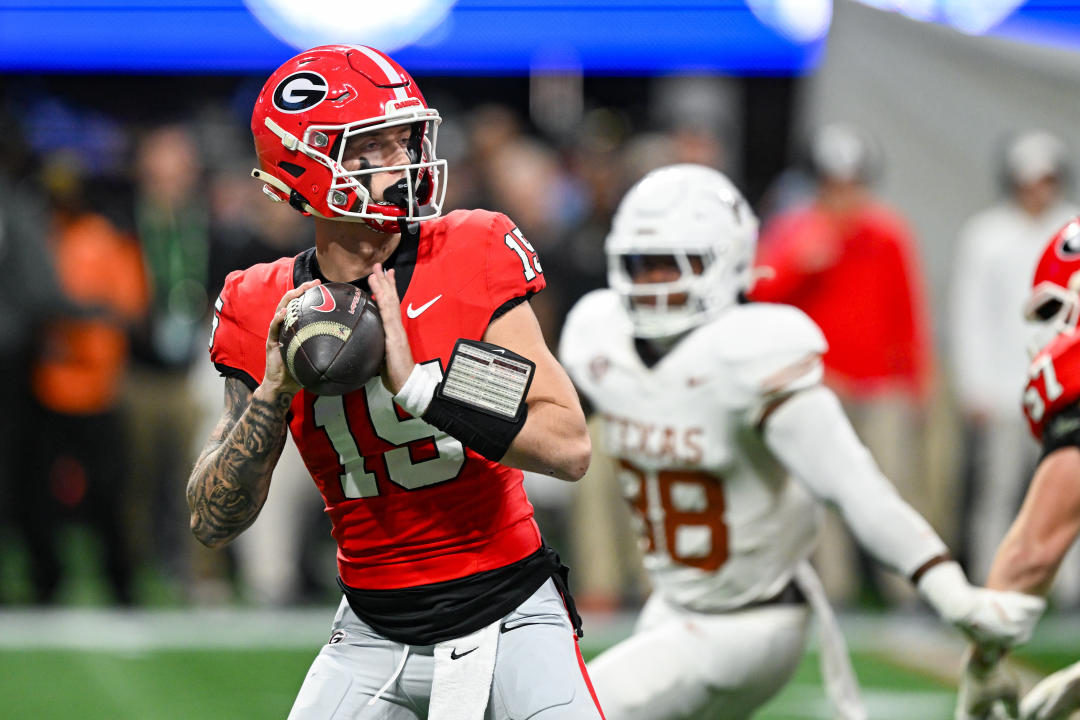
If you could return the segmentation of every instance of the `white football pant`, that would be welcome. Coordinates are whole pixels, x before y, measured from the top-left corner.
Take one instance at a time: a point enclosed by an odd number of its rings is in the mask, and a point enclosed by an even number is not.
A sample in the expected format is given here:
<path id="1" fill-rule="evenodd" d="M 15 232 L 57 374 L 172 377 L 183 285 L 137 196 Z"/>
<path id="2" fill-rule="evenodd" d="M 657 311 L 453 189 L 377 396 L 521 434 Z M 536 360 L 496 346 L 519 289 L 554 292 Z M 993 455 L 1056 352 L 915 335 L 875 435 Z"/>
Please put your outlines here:
<path id="1" fill-rule="evenodd" d="M 386 639 L 357 617 L 343 598 L 332 626 L 331 642 L 323 646 L 312 665 L 294 703 L 288 720 L 439 720 L 428 716 L 434 666 L 434 646 L 408 646 Z M 601 716 L 590 689 L 565 606 L 552 581 L 548 581 L 500 623 L 490 695 L 483 720 L 600 720 Z"/>
<path id="2" fill-rule="evenodd" d="M 721 614 L 699 614 L 675 607 L 654 593 L 645 605 L 633 635 L 589 662 L 589 673 L 607 720 L 745 720 L 789 681 L 799 663 L 806 644 L 810 610 L 805 604 L 772 604 Z"/>

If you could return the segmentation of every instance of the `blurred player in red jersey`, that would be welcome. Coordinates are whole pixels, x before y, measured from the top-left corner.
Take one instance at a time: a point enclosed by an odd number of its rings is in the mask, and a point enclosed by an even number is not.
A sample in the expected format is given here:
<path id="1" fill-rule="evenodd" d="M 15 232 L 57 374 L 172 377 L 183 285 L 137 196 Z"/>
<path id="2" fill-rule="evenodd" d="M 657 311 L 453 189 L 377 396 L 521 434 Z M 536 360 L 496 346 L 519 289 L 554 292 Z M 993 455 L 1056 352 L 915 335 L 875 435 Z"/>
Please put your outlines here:
<path id="1" fill-rule="evenodd" d="M 1033 436 L 1042 444 L 1042 454 L 1019 513 L 997 551 L 986 586 L 1046 596 L 1060 564 L 1080 532 L 1080 331 L 1080 217 L 1072 219 L 1050 239 L 1036 268 L 1031 294 L 1024 310 L 1026 318 L 1044 324 L 1029 366 L 1022 404 Z M 1080 662 L 1042 680 L 1017 707 L 1018 689 L 1016 679 L 999 665 L 1000 654 L 971 649 L 955 715 L 958 720 L 970 720 L 1020 716 L 1037 720 L 1067 719 L 1080 705 Z"/>
<path id="2" fill-rule="evenodd" d="M 267 495 L 272 470 L 289 429 L 324 500 L 338 546 L 339 583 L 344 593 L 328 643 L 315 659 L 289 718 L 359 717 L 381 719 L 601 718 L 576 645 L 577 618 L 558 556 L 544 544 L 522 487 L 522 469 L 575 481 L 587 470 L 590 448 L 584 417 L 571 383 L 546 346 L 527 299 L 545 287 L 542 265 L 522 232 L 504 214 L 460 210 L 441 217 L 447 164 L 435 155 L 439 119 L 406 71 L 381 52 L 364 46 L 333 45 L 315 48 L 290 59 L 269 78 L 257 100 L 251 122 L 260 166 L 253 174 L 273 199 L 288 202 L 316 222 L 316 246 L 298 255 L 230 274 L 217 302 L 210 356 L 225 378 L 225 409 L 191 476 L 187 491 L 195 537 L 214 548 L 230 541 L 254 521 Z M 373 291 L 387 335 L 385 372 L 345 396 L 317 396 L 299 388 L 284 368 L 277 339 L 288 302 L 319 282 L 348 281 Z M 499 388 L 498 398 L 471 388 Z"/>

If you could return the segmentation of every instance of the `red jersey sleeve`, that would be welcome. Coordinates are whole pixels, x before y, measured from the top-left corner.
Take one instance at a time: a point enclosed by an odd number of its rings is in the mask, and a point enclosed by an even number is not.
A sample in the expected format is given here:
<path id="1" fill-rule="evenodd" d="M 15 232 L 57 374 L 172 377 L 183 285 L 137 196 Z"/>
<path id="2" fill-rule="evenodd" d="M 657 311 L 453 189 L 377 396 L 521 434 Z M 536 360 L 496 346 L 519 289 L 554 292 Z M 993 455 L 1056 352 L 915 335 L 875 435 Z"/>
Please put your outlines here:
<path id="1" fill-rule="evenodd" d="M 516 298 L 525 298 L 542 290 L 546 285 L 541 262 L 535 249 L 523 233 L 505 214 L 491 212 L 492 222 L 487 245 L 486 267 L 487 271 L 486 286 L 490 295 L 491 306 L 495 309 Z"/>
<path id="2" fill-rule="evenodd" d="M 292 286 L 291 270 L 293 258 L 287 258 L 271 264 L 257 265 L 251 268 L 230 273 L 216 302 L 209 350 L 212 362 L 221 369 L 239 371 L 257 384 L 261 382 L 265 371 L 266 336 L 269 325 L 281 296 Z"/>
<path id="3" fill-rule="evenodd" d="M 1076 404 L 1080 398 L 1080 331 L 1058 336 L 1038 353 L 1029 365 L 1027 383 L 1023 397 L 1023 408 L 1032 433 L 1037 440 L 1043 441 L 1047 425 L 1060 413 Z"/>

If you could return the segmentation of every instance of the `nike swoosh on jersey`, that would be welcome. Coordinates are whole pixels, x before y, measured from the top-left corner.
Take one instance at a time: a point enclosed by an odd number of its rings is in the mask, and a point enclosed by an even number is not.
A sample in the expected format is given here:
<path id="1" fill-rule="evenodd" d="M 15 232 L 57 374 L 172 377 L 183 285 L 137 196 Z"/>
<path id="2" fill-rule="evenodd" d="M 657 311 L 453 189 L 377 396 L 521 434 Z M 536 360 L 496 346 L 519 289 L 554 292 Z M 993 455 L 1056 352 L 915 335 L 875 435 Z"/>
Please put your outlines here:
<path id="1" fill-rule="evenodd" d="M 450 656 L 451 660 L 455 660 L 470 654 L 478 649 L 478 647 L 475 647 L 459 654 L 456 648 L 453 649 Z"/>
<path id="2" fill-rule="evenodd" d="M 413 308 L 411 301 L 406 310 L 406 314 L 410 319 L 414 319 L 423 313 L 442 297 L 442 293 L 426 303 L 417 308 Z"/>
<path id="3" fill-rule="evenodd" d="M 500 627 L 500 634 L 504 634 L 511 631 L 527 626 L 538 625 L 544 625 L 549 623 L 529 622 L 524 622 L 512 626 L 504 625 Z"/>
<path id="4" fill-rule="evenodd" d="M 1061 417 L 1053 424 L 1053 427 L 1055 434 L 1062 435 L 1075 431 L 1080 425 L 1080 421 L 1073 418 Z"/>

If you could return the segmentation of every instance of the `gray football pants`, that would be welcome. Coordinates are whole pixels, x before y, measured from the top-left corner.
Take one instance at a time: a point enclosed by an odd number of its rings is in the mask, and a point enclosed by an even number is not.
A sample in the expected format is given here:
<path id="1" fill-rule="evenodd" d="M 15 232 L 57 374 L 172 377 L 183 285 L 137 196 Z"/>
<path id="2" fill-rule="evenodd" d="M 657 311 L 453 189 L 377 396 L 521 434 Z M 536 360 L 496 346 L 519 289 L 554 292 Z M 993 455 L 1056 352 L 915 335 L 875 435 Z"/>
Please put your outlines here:
<path id="1" fill-rule="evenodd" d="M 384 637 L 358 618 L 343 598 L 332 626 L 331 642 L 323 647 L 311 666 L 289 716 L 289 720 L 427 720 L 434 662 L 432 646 L 409 646 L 403 669 L 394 677 L 407 647 Z M 501 622 L 494 671 L 485 720 L 600 720 L 602 715 L 592 693 L 565 606 L 553 582 L 549 580 Z"/>

